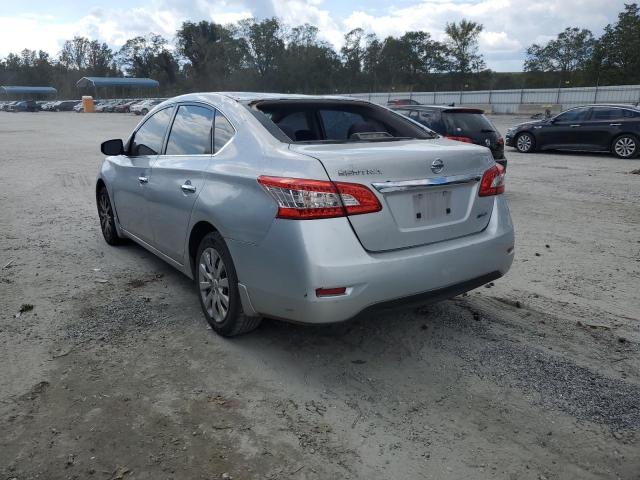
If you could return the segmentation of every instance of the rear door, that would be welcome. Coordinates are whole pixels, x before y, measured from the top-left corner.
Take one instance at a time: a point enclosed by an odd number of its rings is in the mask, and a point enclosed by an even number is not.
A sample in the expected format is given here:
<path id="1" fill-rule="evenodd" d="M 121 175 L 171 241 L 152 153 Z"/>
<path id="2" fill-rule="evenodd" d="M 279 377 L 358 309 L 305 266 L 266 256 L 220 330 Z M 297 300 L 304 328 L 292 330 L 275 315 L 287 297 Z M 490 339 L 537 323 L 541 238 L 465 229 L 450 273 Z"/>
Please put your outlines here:
<path id="1" fill-rule="evenodd" d="M 183 263 L 185 237 L 192 209 L 204 182 L 204 173 L 211 160 L 213 152 L 213 133 L 215 110 L 211 107 L 201 104 L 179 104 L 167 140 L 164 154 L 159 156 L 153 166 L 151 179 L 148 186 L 148 194 L 149 216 L 153 231 L 154 240 L 153 245 L 163 253 L 179 263 Z"/>
<path id="2" fill-rule="evenodd" d="M 126 230 L 148 243 L 152 243 L 153 235 L 148 213 L 147 197 L 152 165 L 162 148 L 166 132 L 173 113 L 173 107 L 168 107 L 155 113 L 144 122 L 133 135 L 129 143 L 129 154 L 113 157 L 112 163 L 116 170 L 115 180 L 112 186 L 115 206 L 119 222 Z"/>
<path id="3" fill-rule="evenodd" d="M 337 144 L 291 145 L 291 149 L 318 159 L 322 162 L 330 178 L 335 181 L 357 183 L 367 186 L 379 199 L 383 207 L 380 212 L 347 217 L 363 246 L 370 251 L 383 251 L 433 243 L 479 232 L 486 227 L 491 216 L 493 197 L 478 197 L 479 182 L 484 171 L 493 165 L 491 154 L 485 149 L 441 139 L 428 140 L 407 140 L 383 142 L 352 142 Z"/>
<path id="4" fill-rule="evenodd" d="M 603 107 L 593 107 L 591 111 L 591 115 L 589 120 L 583 123 L 582 130 L 589 143 L 590 148 L 598 150 L 608 150 L 614 135 L 620 131 L 624 121 L 623 114 L 624 110 L 616 107 L 601 106 Z"/>

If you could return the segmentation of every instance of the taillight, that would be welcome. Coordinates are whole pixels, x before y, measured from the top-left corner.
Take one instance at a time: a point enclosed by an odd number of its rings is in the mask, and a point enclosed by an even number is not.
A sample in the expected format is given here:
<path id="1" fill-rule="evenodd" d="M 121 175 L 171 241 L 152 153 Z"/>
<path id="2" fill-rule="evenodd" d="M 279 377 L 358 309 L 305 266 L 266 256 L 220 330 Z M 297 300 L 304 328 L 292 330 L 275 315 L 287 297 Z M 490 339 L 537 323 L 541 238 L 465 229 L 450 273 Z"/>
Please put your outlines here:
<path id="1" fill-rule="evenodd" d="M 499 137 L 497 144 L 498 142 L 498 144 L 503 146 L 504 145 L 504 141 L 503 137 Z"/>
<path id="2" fill-rule="evenodd" d="M 491 196 L 501 194 L 505 191 L 505 176 L 506 174 L 503 166 L 499 164 L 496 164 L 484 172 L 480 185 L 479 196 Z"/>
<path id="3" fill-rule="evenodd" d="M 377 212 L 382 209 L 380 202 L 368 188 L 359 184 L 292 178 L 261 176 L 257 180 L 276 201 L 278 205 L 277 217 L 287 219 L 313 219 L 328 218 Z"/>
<path id="4" fill-rule="evenodd" d="M 445 135 L 445 138 L 452 140 L 468 143 L 473 143 L 473 140 L 470 138 L 465 136 L 461 136 Z"/>

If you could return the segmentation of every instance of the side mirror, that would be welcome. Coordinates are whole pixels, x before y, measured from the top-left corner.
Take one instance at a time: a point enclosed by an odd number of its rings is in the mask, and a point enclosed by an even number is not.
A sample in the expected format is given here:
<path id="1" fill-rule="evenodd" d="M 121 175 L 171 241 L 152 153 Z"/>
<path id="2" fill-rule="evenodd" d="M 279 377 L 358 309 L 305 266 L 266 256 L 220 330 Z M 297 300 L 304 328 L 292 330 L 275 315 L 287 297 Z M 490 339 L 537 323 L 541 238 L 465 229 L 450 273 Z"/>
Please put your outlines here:
<path id="1" fill-rule="evenodd" d="M 122 139 L 113 139 L 105 141 L 101 145 L 101 152 L 105 155 L 109 156 L 113 156 L 122 155 L 124 152 L 124 147 Z"/>

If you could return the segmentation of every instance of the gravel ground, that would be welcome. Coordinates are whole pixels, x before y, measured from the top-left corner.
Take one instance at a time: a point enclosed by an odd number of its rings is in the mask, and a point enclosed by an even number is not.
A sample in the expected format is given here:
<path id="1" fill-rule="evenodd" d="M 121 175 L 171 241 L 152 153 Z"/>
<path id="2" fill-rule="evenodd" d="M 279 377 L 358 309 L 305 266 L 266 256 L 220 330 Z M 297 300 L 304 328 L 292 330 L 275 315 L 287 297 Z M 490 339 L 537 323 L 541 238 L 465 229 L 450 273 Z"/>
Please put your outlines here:
<path id="1" fill-rule="evenodd" d="M 388 312 L 336 326 L 304 327 L 266 320 L 255 333 L 232 340 L 220 339 L 205 325 L 191 281 L 134 244 L 112 249 L 102 240 L 94 204 L 94 181 L 101 157 L 98 146 L 103 139 L 126 136 L 139 119 L 131 115 L 58 113 L 0 114 L 0 479 L 359 479 L 640 479 L 640 281 L 640 175 L 640 160 L 622 161 L 606 155 L 545 153 L 524 156 L 508 149 L 508 194 L 517 234 L 516 259 L 508 276 L 466 295 L 425 308 Z M 504 116 L 493 119 L 500 130 L 523 119 Z"/>

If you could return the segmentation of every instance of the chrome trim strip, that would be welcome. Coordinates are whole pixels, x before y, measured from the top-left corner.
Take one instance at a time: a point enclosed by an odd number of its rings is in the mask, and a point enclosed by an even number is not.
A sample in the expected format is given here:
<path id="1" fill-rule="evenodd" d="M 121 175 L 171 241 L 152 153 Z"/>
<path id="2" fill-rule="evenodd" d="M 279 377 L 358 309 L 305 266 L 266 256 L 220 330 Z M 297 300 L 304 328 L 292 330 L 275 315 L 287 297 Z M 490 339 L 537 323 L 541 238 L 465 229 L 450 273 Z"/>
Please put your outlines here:
<path id="1" fill-rule="evenodd" d="M 403 191 L 450 185 L 463 184 L 477 182 L 481 181 L 482 175 L 480 174 L 467 174 L 444 177 L 436 177 L 421 179 L 392 182 L 391 181 L 385 182 L 373 183 L 372 186 L 381 193 L 386 193 L 399 191 Z"/>

